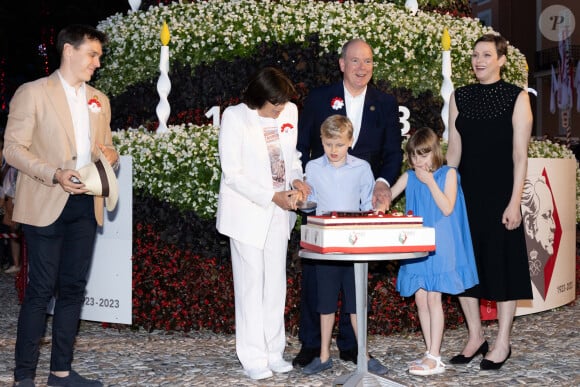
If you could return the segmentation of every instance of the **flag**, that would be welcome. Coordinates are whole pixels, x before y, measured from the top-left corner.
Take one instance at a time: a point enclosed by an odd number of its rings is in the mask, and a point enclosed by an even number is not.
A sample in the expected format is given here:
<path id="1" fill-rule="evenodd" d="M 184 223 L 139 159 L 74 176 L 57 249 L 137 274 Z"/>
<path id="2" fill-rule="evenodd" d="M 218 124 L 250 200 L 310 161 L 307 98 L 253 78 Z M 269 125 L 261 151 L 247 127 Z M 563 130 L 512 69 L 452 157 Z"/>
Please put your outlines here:
<path id="1" fill-rule="evenodd" d="M 552 65 L 551 70 L 551 88 L 550 107 L 550 111 L 553 115 L 556 111 L 556 94 L 559 87 L 554 68 Z"/>
<path id="2" fill-rule="evenodd" d="M 577 97 L 576 106 L 577 112 L 580 112 L 580 60 L 579 60 L 576 66 L 576 72 L 574 80 L 574 89 L 575 87 L 577 93 Z"/>
<path id="3" fill-rule="evenodd" d="M 563 29 L 561 38 L 559 41 L 559 47 L 560 65 L 558 78 L 557 104 L 559 109 L 564 110 L 570 109 L 572 106 L 572 80 L 570 70 L 568 57 L 569 43 L 569 38 L 564 38 L 566 35 L 566 29 Z"/>

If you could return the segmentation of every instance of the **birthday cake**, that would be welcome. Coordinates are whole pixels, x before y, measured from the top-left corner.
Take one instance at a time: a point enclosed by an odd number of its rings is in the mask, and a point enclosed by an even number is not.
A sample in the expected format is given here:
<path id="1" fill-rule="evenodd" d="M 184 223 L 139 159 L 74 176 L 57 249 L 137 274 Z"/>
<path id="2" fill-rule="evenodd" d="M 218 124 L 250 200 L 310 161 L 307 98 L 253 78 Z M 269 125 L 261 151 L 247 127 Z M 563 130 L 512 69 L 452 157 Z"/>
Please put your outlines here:
<path id="1" fill-rule="evenodd" d="M 319 253 L 394 253 L 435 251 L 435 229 L 430 227 L 424 227 L 422 217 L 399 213 L 386 214 L 370 212 L 332 212 L 317 216 L 308 216 L 306 224 L 301 226 L 301 247 Z"/>

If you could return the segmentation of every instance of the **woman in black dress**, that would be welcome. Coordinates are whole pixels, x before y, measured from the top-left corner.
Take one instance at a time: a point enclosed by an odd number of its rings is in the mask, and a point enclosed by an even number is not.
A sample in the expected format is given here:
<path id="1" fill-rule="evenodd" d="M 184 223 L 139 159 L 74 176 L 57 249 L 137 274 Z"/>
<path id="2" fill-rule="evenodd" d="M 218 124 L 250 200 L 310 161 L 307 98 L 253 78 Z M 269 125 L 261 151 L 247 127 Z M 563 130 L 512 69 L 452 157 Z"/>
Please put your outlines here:
<path id="1" fill-rule="evenodd" d="M 471 60 L 472 66 L 479 83 L 458 88 L 451 97 L 449 120 L 448 165 L 457 167 L 461 175 L 474 249 L 480 284 L 460 295 L 459 300 L 466 318 L 469 334 L 468 342 L 461 353 L 450 360 L 454 364 L 467 364 L 478 354 L 485 356 L 480 365 L 480 369 L 499 369 L 511 355 L 510 333 L 518 299 L 532 299 L 532 293 L 520 205 L 522 191 L 527 170 L 527 151 L 531 133 L 532 115 L 528 93 L 519 87 L 502 81 L 499 72 L 506 61 L 507 41 L 499 35 L 488 34 L 479 38 L 475 43 Z M 499 327 L 498 335 L 490 350 L 482 329 L 479 306 L 479 298 L 496 301 Z"/>

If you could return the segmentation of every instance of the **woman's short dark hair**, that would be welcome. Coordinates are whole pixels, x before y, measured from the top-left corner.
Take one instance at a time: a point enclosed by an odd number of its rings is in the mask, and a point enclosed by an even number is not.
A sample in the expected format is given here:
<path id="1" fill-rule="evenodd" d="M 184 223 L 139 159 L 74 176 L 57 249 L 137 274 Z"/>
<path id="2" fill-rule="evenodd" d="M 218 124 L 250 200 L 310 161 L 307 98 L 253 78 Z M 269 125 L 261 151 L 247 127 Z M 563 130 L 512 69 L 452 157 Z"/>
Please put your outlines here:
<path id="1" fill-rule="evenodd" d="M 490 34 L 492 33 L 483 35 L 475 41 L 474 46 L 481 42 L 490 42 L 495 44 L 497 54 L 499 59 L 504 54 L 507 58 L 508 43 L 506 39 L 502 36 L 497 34 Z"/>
<path id="2" fill-rule="evenodd" d="M 265 67 L 252 76 L 243 94 L 243 101 L 250 109 L 258 109 L 264 106 L 267 101 L 275 105 L 286 103 L 296 95 L 296 91 L 292 83 L 286 75 L 279 69 L 272 67 Z"/>
<path id="3" fill-rule="evenodd" d="M 85 39 L 90 40 L 98 40 L 103 45 L 108 41 L 105 33 L 100 31 L 89 25 L 73 24 L 62 29 L 58 34 L 56 48 L 59 56 L 62 56 L 64 45 L 68 43 L 77 48 L 83 43 Z"/>

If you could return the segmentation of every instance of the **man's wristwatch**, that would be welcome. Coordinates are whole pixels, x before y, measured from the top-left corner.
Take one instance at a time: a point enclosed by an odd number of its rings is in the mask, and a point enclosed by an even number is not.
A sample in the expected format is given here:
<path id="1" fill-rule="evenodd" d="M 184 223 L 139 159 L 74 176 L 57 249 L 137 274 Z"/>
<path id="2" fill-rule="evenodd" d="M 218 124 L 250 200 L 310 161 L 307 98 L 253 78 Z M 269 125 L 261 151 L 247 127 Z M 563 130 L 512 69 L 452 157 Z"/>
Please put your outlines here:
<path id="1" fill-rule="evenodd" d="M 58 184 L 59 182 L 57 178 L 57 175 L 58 171 L 62 171 L 62 169 L 61 168 L 57 168 L 53 176 L 52 181 L 53 184 Z"/>

